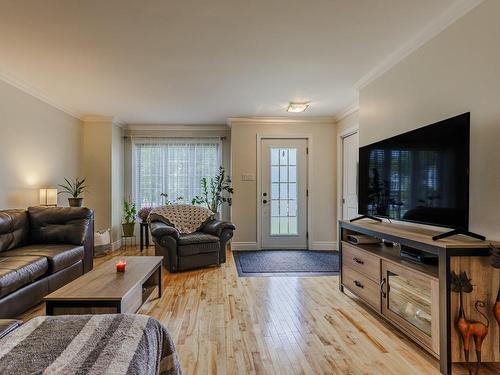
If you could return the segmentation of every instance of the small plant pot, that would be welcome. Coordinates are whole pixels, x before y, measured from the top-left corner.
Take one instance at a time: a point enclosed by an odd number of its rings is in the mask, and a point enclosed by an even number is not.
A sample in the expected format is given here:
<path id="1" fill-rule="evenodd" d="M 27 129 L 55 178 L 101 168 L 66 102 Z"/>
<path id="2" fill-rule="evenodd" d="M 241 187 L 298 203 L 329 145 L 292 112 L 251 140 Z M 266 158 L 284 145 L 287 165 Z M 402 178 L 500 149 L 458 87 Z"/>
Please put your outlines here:
<path id="1" fill-rule="evenodd" d="M 82 207 L 83 205 L 83 198 L 68 198 L 68 202 L 70 207 Z"/>
<path id="2" fill-rule="evenodd" d="M 135 223 L 123 223 L 122 226 L 123 232 L 123 236 L 126 237 L 131 237 L 134 235 Z"/>

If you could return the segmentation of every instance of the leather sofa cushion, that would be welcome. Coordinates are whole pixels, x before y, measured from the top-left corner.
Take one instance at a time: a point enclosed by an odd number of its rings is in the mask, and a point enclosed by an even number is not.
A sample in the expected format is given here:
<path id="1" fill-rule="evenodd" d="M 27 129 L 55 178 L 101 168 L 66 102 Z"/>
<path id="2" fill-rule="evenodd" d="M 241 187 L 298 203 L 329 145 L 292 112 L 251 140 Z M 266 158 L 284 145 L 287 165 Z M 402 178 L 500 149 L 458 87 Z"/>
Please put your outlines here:
<path id="1" fill-rule="evenodd" d="M 32 282 L 47 272 L 49 267 L 47 258 L 42 256 L 16 256 L 12 257 L 0 257 L 0 298 Z"/>
<path id="2" fill-rule="evenodd" d="M 28 242 L 29 224 L 28 215 L 26 210 L 14 209 L 12 210 L 6 210 L 0 211 L 0 252 L 24 245 Z"/>
<path id="3" fill-rule="evenodd" d="M 185 234 L 181 234 L 179 239 L 178 242 L 180 246 L 193 244 L 208 243 L 214 243 L 219 241 L 219 238 L 216 236 L 199 232 L 193 232 L 195 233 Z"/>
<path id="4" fill-rule="evenodd" d="M 28 209 L 31 243 L 52 244 L 56 243 L 63 244 L 83 245 L 85 239 L 88 225 L 92 217 L 92 210 L 87 208 L 61 207 L 29 207 Z"/>
<path id="5" fill-rule="evenodd" d="M 182 246 L 178 246 L 178 256 L 183 257 L 194 255 L 210 253 L 217 253 L 220 249 L 220 245 L 218 241 L 217 242 L 197 243 Z"/>
<path id="6" fill-rule="evenodd" d="M 49 273 L 55 273 L 72 265 L 83 259 L 84 253 L 84 247 L 66 244 L 41 244 L 39 245 L 31 245 L 8 251 L 0 253 L 0 259 L 3 257 L 32 256 L 44 257 L 47 259 L 49 267 Z"/>

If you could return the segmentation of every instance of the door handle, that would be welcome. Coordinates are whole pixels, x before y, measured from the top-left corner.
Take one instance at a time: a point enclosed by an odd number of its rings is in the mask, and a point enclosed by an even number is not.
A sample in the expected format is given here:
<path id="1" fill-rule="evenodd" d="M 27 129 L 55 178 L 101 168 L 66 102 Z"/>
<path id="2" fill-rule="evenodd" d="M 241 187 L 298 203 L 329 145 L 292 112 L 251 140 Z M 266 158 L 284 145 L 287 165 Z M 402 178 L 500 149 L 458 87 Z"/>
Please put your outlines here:
<path id="1" fill-rule="evenodd" d="M 383 278 L 381 282 L 380 283 L 380 290 L 383 298 L 386 298 L 386 292 L 384 290 L 384 286 L 386 282 L 386 278 Z"/>
<path id="2" fill-rule="evenodd" d="M 355 279 L 354 283 L 357 287 L 362 288 L 364 288 L 364 285 L 360 282 L 356 280 Z"/>
<path id="3" fill-rule="evenodd" d="M 267 200 L 263 200 L 263 204 L 266 204 L 267 202 Z"/>
<path id="4" fill-rule="evenodd" d="M 267 195 L 267 193 L 263 193 L 263 196 L 266 197 Z"/>
<path id="5" fill-rule="evenodd" d="M 364 265 L 364 261 L 363 261 L 356 257 L 354 257 L 353 260 L 355 262 L 362 265 L 363 263 Z"/>

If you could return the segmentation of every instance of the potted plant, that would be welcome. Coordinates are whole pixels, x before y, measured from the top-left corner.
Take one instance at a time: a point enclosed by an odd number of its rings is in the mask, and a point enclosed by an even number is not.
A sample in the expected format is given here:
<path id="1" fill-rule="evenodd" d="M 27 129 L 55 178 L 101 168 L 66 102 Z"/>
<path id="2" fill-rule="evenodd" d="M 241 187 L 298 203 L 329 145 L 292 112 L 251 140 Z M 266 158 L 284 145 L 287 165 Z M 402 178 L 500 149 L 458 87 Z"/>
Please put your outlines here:
<path id="1" fill-rule="evenodd" d="M 204 177 L 201 179 L 202 189 L 202 195 L 194 197 L 191 204 L 197 204 L 206 205 L 214 214 L 218 214 L 221 206 L 227 203 L 230 207 L 232 203 L 232 195 L 234 191 L 232 187 L 232 182 L 230 176 L 226 176 L 224 167 L 220 166 L 217 174 L 213 177 Z"/>
<path id="2" fill-rule="evenodd" d="M 168 199 L 168 194 L 166 193 L 161 193 L 160 196 L 161 196 L 163 200 L 163 204 L 166 205 L 180 204 L 183 200 L 184 199 L 181 195 L 177 197 L 173 200 Z"/>
<path id="3" fill-rule="evenodd" d="M 68 194 L 72 197 L 68 197 L 68 202 L 70 207 L 82 207 L 83 203 L 83 199 L 81 196 L 86 188 L 85 184 L 85 178 L 81 179 L 77 177 L 74 181 L 70 181 L 65 177 L 66 184 L 62 184 L 58 185 L 63 189 L 59 193 L 59 194 L 63 193 Z"/>
<path id="4" fill-rule="evenodd" d="M 129 237 L 133 236 L 134 232 L 135 224 L 135 219 L 137 214 L 136 205 L 130 200 L 124 200 L 123 207 L 123 211 L 124 215 L 122 224 L 123 232 L 124 237 Z"/>

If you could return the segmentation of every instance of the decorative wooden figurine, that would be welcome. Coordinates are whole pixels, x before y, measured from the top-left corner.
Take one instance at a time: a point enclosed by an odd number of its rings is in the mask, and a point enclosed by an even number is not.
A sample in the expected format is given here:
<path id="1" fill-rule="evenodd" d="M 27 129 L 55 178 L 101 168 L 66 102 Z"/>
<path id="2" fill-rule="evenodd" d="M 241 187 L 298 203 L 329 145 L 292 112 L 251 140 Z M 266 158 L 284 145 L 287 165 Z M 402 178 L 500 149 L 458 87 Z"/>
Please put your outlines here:
<path id="1" fill-rule="evenodd" d="M 471 282 L 466 273 L 462 271 L 458 276 L 452 271 L 451 278 L 451 287 L 452 291 L 459 293 L 459 314 L 456 322 L 457 328 L 461 335 L 463 343 L 465 360 L 468 364 L 469 362 L 470 339 L 473 338 L 475 346 L 476 356 L 477 360 L 475 374 L 478 373 L 481 362 L 481 350 L 484 339 L 487 336 L 489 327 L 489 321 L 485 314 L 480 311 L 479 308 L 483 308 L 487 305 L 482 301 L 476 301 L 474 305 L 477 312 L 485 318 L 486 324 L 482 322 L 474 320 L 469 320 L 466 318 L 463 306 L 463 293 L 470 293 L 474 290 Z"/>
<path id="2" fill-rule="evenodd" d="M 491 255 L 489 260 L 492 267 L 497 268 L 495 269 L 500 269 L 500 249 L 497 248 L 491 244 L 489 246 Z M 496 320 L 500 330 L 500 284 L 498 290 L 497 294 L 496 301 L 493 308 L 493 313 Z M 499 347 L 500 349 L 500 344 Z"/>

